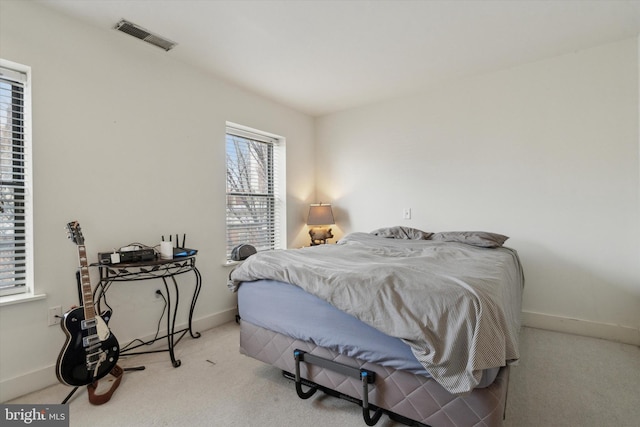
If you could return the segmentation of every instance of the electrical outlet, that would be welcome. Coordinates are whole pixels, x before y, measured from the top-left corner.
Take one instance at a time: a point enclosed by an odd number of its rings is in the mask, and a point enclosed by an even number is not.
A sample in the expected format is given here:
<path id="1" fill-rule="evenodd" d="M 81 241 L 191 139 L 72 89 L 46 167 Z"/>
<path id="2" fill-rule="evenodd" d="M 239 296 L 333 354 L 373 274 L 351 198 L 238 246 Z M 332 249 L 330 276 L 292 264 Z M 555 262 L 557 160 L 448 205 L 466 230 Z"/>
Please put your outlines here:
<path id="1" fill-rule="evenodd" d="M 61 322 L 62 314 L 62 310 L 61 306 L 56 306 L 54 307 L 50 307 L 48 310 L 48 324 L 49 326 L 53 326 L 57 325 Z"/>
<path id="2" fill-rule="evenodd" d="M 405 220 L 411 219 L 411 208 L 404 208 L 403 211 L 403 219 L 407 219 Z"/>

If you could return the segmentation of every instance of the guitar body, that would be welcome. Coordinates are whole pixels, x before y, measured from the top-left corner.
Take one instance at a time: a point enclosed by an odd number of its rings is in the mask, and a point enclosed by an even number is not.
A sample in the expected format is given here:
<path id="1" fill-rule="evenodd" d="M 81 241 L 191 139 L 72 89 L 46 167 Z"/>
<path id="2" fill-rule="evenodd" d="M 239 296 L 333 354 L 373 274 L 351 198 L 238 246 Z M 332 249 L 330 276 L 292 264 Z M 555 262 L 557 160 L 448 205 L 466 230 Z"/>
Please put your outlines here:
<path id="1" fill-rule="evenodd" d="M 90 384 L 109 374 L 116 364 L 119 356 L 119 345 L 115 336 L 111 333 L 106 324 L 110 317 L 111 313 L 107 311 L 85 323 L 84 307 L 78 307 L 66 313 L 61 323 L 61 327 L 66 335 L 66 341 L 59 355 L 56 367 L 56 375 L 61 383 L 71 386 L 82 386 Z"/>

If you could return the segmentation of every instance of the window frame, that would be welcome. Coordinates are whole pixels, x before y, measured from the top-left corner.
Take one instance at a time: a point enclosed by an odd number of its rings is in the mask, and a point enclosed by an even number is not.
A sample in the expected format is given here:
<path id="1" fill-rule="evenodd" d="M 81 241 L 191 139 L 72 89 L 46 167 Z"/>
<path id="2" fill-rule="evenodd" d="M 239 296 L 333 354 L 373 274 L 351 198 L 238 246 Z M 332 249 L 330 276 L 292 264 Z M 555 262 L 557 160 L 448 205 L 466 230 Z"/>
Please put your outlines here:
<path id="1" fill-rule="evenodd" d="M 245 243 L 252 244 L 259 250 L 283 249 L 286 245 L 286 196 L 285 184 L 286 178 L 285 163 L 285 138 L 255 129 L 233 123 L 227 121 L 225 132 L 225 232 L 226 264 L 235 263 L 230 258 L 232 248 L 238 244 Z M 265 171 L 264 175 L 271 180 L 266 186 L 272 193 L 254 192 L 255 193 L 229 191 L 229 166 L 227 140 L 230 135 L 255 142 L 268 144 L 272 153 L 270 161 L 271 171 Z M 273 228 L 272 241 L 269 245 L 265 245 L 265 238 L 258 241 L 253 241 L 249 238 L 245 240 L 234 240 L 230 235 L 230 222 L 236 218 L 231 216 L 230 197 L 251 197 L 252 193 L 256 199 L 270 199 L 269 226 Z"/>
<path id="2" fill-rule="evenodd" d="M 33 197 L 32 136 L 31 67 L 0 58 L 0 78 L 14 83 L 20 83 L 23 89 L 23 109 L 22 113 L 23 123 L 22 127 L 23 139 L 21 148 L 23 153 L 24 193 L 22 200 L 24 204 L 24 244 L 25 270 L 24 284 L 0 289 L 0 305 L 9 304 L 36 297 L 44 297 L 35 295 L 34 274 L 33 214 Z"/>

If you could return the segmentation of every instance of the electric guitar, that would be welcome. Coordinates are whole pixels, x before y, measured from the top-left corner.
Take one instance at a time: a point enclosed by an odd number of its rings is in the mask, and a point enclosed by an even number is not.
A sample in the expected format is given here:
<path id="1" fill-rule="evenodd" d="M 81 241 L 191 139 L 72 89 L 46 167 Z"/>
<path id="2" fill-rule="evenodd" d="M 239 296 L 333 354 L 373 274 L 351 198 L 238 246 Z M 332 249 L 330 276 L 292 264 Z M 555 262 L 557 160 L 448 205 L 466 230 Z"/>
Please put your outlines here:
<path id="1" fill-rule="evenodd" d="M 110 319 L 111 312 L 107 311 L 100 315 L 96 315 L 94 306 L 85 246 L 80 226 L 76 220 L 67 224 L 69 238 L 77 245 L 80 264 L 80 278 L 82 290 L 82 307 L 72 309 L 64 315 L 60 325 L 66 336 L 66 341 L 57 361 L 56 374 L 61 383 L 71 386 L 81 386 L 90 384 L 109 374 L 116 364 L 119 356 L 119 345 L 117 339 L 110 331 L 106 323 Z"/>

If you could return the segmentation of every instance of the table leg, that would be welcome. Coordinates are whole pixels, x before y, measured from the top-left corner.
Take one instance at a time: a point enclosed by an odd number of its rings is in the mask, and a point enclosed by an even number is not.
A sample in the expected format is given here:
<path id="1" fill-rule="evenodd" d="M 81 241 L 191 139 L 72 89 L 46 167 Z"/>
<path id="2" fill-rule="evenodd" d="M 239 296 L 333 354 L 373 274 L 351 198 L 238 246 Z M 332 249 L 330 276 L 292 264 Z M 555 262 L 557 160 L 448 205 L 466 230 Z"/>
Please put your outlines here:
<path id="1" fill-rule="evenodd" d="M 178 309 L 179 299 L 179 292 L 177 283 L 174 277 L 170 276 L 174 285 L 176 302 L 172 309 L 170 290 L 165 277 L 162 278 L 167 295 L 167 336 L 168 348 L 171 360 L 174 367 L 178 367 L 182 364 L 180 360 L 176 360 L 174 351 L 175 343 L 174 335 L 176 318 Z"/>
<path id="2" fill-rule="evenodd" d="M 198 338 L 202 335 L 198 332 L 193 332 L 192 326 L 192 322 L 193 314 L 195 307 L 201 288 L 202 279 L 199 270 L 194 266 L 193 270 L 196 277 L 196 284 L 193 295 L 190 308 L 188 322 L 189 332 L 192 338 Z"/>

